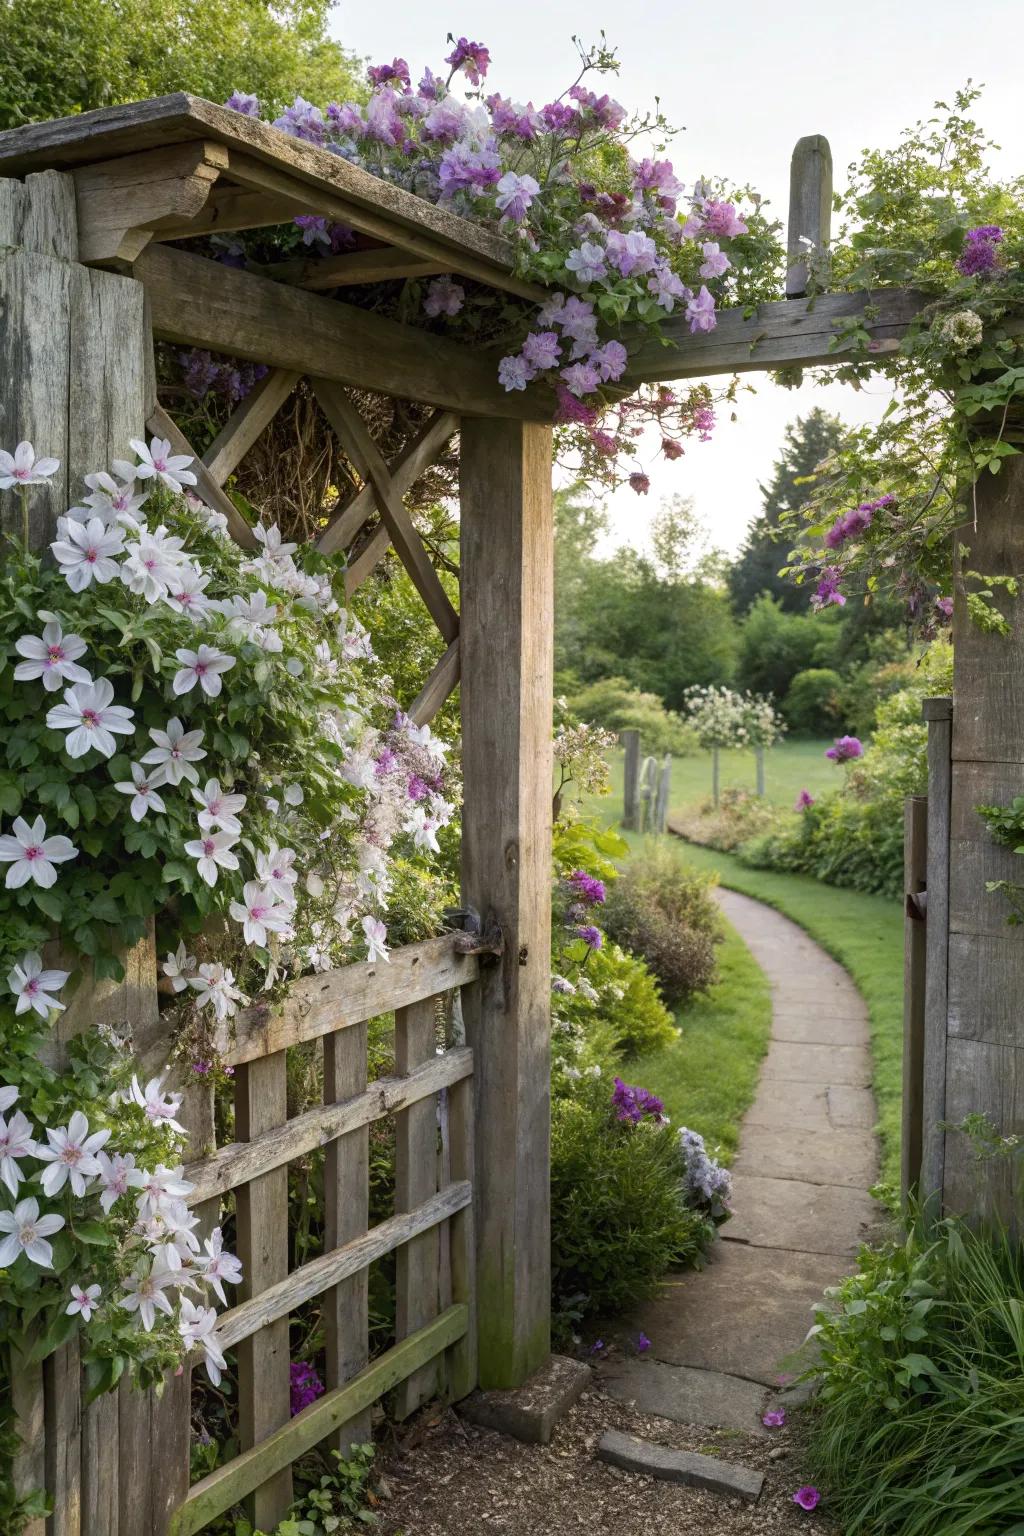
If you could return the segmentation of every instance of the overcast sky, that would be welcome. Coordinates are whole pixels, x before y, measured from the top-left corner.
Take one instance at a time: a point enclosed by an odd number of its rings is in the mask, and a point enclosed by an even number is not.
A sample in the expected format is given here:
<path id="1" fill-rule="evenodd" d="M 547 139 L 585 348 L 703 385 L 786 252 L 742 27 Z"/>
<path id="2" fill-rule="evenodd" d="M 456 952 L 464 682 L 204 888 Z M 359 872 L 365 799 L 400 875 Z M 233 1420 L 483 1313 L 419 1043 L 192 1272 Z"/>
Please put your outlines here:
<path id="1" fill-rule="evenodd" d="M 416 70 L 427 63 L 439 69 L 448 31 L 488 44 L 493 61 L 487 84 L 513 98 L 541 103 L 561 93 L 574 74 L 573 33 L 593 42 L 602 28 L 619 52 L 622 72 L 607 88 L 629 109 L 647 108 L 657 95 L 670 122 L 683 129 L 668 152 L 683 182 L 711 173 L 754 184 L 785 219 L 790 153 L 800 135 L 822 132 L 832 143 L 836 186 L 843 186 L 845 168 L 861 149 L 894 143 L 900 132 L 970 77 L 986 86 L 978 118 L 1003 150 L 992 162 L 1006 174 L 1024 170 L 1024 119 L 1020 111 L 1024 0 L 842 0 L 790 0 L 782 7 L 759 0 L 733 0 L 717 9 L 669 0 L 582 0 L 388 0 L 386 6 L 340 0 L 333 31 L 349 47 L 378 61 L 400 53 Z M 734 552 L 759 505 L 758 482 L 769 476 L 787 422 L 817 403 L 854 422 L 880 412 L 888 399 L 883 382 L 861 394 L 840 386 L 781 391 L 759 375 L 746 375 L 758 393 L 741 395 L 736 422 L 722 421 L 711 443 L 692 443 L 674 465 L 654 457 L 647 466 L 653 486 L 647 499 L 623 489 L 611 501 L 615 538 L 642 545 L 659 497 L 681 492 L 692 496 L 716 546 Z"/>

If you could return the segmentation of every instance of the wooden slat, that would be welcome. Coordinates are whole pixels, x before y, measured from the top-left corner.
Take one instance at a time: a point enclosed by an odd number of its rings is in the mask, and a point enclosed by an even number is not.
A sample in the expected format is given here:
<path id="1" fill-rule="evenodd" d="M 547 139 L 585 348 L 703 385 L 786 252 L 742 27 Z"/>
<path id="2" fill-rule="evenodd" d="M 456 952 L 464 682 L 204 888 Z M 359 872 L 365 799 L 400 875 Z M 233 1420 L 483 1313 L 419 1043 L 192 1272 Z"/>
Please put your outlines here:
<path id="1" fill-rule="evenodd" d="M 81 168 L 74 172 L 79 228 L 79 259 L 86 264 L 134 260 L 157 229 L 186 222 L 202 209 L 218 176 L 228 163 L 228 151 L 219 144 L 193 141 Z"/>
<path id="2" fill-rule="evenodd" d="M 362 476 L 373 485 L 380 512 L 395 548 L 413 583 L 446 641 L 451 642 L 458 633 L 458 617 L 443 587 L 401 496 L 395 489 L 387 464 L 354 406 L 341 389 L 325 380 L 314 379 L 314 390 L 325 415 Z"/>
<path id="3" fill-rule="evenodd" d="M 391 247 L 380 247 L 306 262 L 289 280 L 298 286 L 313 291 L 324 291 L 340 287 L 414 277 L 427 277 L 446 273 L 451 268 L 436 259 L 411 256 L 405 251 Z"/>
<path id="4" fill-rule="evenodd" d="M 84 1376 L 79 1386 L 82 1399 L 82 1516 L 83 1536 L 119 1536 L 119 1402 L 117 1393 L 106 1393 L 90 1402 L 85 1402 L 86 1384 Z"/>
<path id="5" fill-rule="evenodd" d="M 787 230 L 788 259 L 786 285 L 787 298 L 801 297 L 806 293 L 810 271 L 814 270 L 822 287 L 822 269 L 829 245 L 832 207 L 832 157 L 828 140 L 820 135 L 801 137 L 795 148 L 791 159 L 789 214 Z"/>
<path id="6" fill-rule="evenodd" d="M 406 712 L 418 724 L 430 723 L 459 683 L 460 673 L 460 652 L 459 641 L 457 637 L 448 647 L 431 672 L 423 688 Z"/>
<path id="7" fill-rule="evenodd" d="M 454 935 L 449 934 L 392 951 L 389 962 L 358 963 L 295 981 L 280 1004 L 260 1004 L 243 1011 L 215 1031 L 215 1045 L 227 1064 L 248 1062 L 306 1040 L 316 1039 L 338 1028 L 367 1019 L 472 981 L 478 974 L 478 960 L 456 952 Z"/>
<path id="8" fill-rule="evenodd" d="M 15 1455 L 11 1472 L 15 1492 L 21 1499 L 46 1486 L 46 1439 L 44 1373 L 42 1363 L 26 1361 L 12 1350 L 10 1362 L 11 1405 L 17 1423 L 20 1445 Z M 45 1518 L 35 1517 L 25 1525 L 22 1536 L 45 1536 Z"/>
<path id="9" fill-rule="evenodd" d="M 439 456 L 458 428 L 459 418 L 453 412 L 439 411 L 427 421 L 416 436 L 387 467 L 397 495 L 405 496 L 420 477 Z M 360 529 L 376 509 L 376 497 L 372 485 L 366 483 L 335 517 L 318 540 L 318 547 L 324 554 L 348 547 Z"/>
<path id="10" fill-rule="evenodd" d="M 48 1536 L 83 1536 L 82 1515 L 82 1454 L 79 1338 L 76 1333 L 44 1362 L 47 1406 L 46 1456 L 46 1487 L 53 1501 L 53 1513 L 48 1523 Z"/>
<path id="11" fill-rule="evenodd" d="M 550 1289 L 549 1177 L 550 917 L 553 548 L 551 498 L 551 438 L 548 430 L 509 422 L 465 423 L 460 452 L 462 612 L 461 636 L 464 797 L 462 824 L 462 904 L 498 921 L 505 949 L 500 962 L 481 970 L 480 983 L 461 994 L 468 1038 L 474 1049 L 477 1121 L 476 1178 L 479 1217 L 477 1294 L 481 1386 L 510 1388 L 523 1382 L 546 1358 L 549 1347 Z"/>
<path id="12" fill-rule="evenodd" d="M 295 389 L 301 375 L 295 371 L 275 370 L 259 381 L 234 412 L 202 456 L 202 462 L 213 481 L 220 488 L 245 456 Z"/>
<path id="13" fill-rule="evenodd" d="M 551 415 L 551 402 L 541 392 L 505 392 L 497 382 L 497 361 L 491 355 L 361 309 L 230 268 L 212 260 L 154 243 L 144 250 L 132 269 L 150 295 L 154 332 L 162 339 L 262 362 L 271 367 L 311 373 L 337 383 L 398 396 L 461 412 L 542 420 Z"/>
<path id="14" fill-rule="evenodd" d="M 437 1190 L 438 1169 L 437 1148 L 438 1137 L 436 1097 L 418 1101 L 397 1115 L 395 1131 L 395 1213 L 411 1212 L 431 1198 Z M 396 1340 L 408 1337 L 434 1318 L 439 1311 L 438 1298 L 440 1235 L 435 1226 L 407 1242 L 396 1255 Z M 395 1062 L 397 1074 L 410 1074 L 436 1055 L 436 1000 L 430 997 L 395 1013 Z M 435 1363 L 410 1375 L 395 1395 L 395 1417 L 405 1418 L 438 1392 L 438 1371 Z"/>
<path id="15" fill-rule="evenodd" d="M 123 1375 L 117 1389 L 118 1409 L 117 1433 L 118 1527 L 119 1536 L 147 1536 L 152 1529 L 150 1493 L 152 1435 L 151 1430 L 153 1392 L 136 1390 Z"/>
<path id="16" fill-rule="evenodd" d="M 248 1182 L 236 1194 L 237 1245 L 243 1269 L 242 1294 L 247 1298 L 226 1317 L 264 1306 L 266 1297 L 288 1284 L 288 1173 L 284 1166 Z M 257 1445 L 290 1418 L 290 1360 L 288 1319 L 284 1313 L 265 1313 L 260 1328 L 237 1332 L 230 1342 L 238 1345 L 239 1439 L 244 1450 Z M 283 1051 L 237 1068 L 235 1080 L 236 1134 L 245 1141 L 283 1124 L 287 1117 L 287 1062 Z M 287 1512 L 292 1496 L 291 1468 L 281 1470 L 253 1491 L 250 1514 L 254 1525 L 271 1531 Z"/>
<path id="17" fill-rule="evenodd" d="M 473 1190 L 466 1182 L 449 1186 L 413 1212 L 389 1218 L 361 1237 L 296 1269 L 285 1279 L 223 1314 L 219 1320 L 215 1335 L 221 1348 L 227 1349 L 260 1333 L 330 1287 L 361 1270 L 429 1228 L 447 1219 L 470 1202 Z"/>
<path id="18" fill-rule="evenodd" d="M 230 498 L 212 476 L 168 413 L 159 404 L 147 420 L 147 430 L 154 435 L 170 441 L 174 453 L 192 455 L 194 462 L 190 467 L 197 477 L 196 493 L 211 509 L 222 513 L 227 519 L 229 532 L 240 546 L 247 549 L 256 549 L 257 541 L 252 529 Z"/>
<path id="19" fill-rule="evenodd" d="M 389 1113 L 394 1113 L 463 1080 L 473 1072 L 472 1051 L 463 1047 L 431 1060 L 409 1075 L 378 1078 L 361 1092 L 317 1106 L 246 1142 L 235 1142 L 222 1147 L 208 1157 L 187 1166 L 185 1177 L 196 1186 L 188 1198 L 192 1206 L 223 1195 L 250 1180 L 305 1155 L 319 1146 L 330 1146 L 342 1137 L 354 1143 L 357 1133 Z M 340 1036 L 360 1036 L 360 1029 L 355 1025 L 337 1035 L 325 1035 L 325 1049 L 334 1049 Z"/>
<path id="20" fill-rule="evenodd" d="M 945 1138 L 942 1124 L 946 1117 L 946 1054 L 949 936 L 950 825 L 952 700 L 944 698 L 925 700 L 924 711 L 928 726 L 928 778 L 927 883 L 928 901 L 924 1043 L 923 1059 L 921 1196 L 928 1201 L 942 1192 Z"/>
<path id="21" fill-rule="evenodd" d="M 691 336 L 684 316 L 673 316 L 659 326 L 655 341 L 638 332 L 623 337 L 631 351 L 627 372 L 620 384 L 629 393 L 641 383 L 783 367 L 808 367 L 849 361 L 849 348 L 832 350 L 839 326 L 859 318 L 876 344 L 879 357 L 896 352 L 909 326 L 926 301 L 912 290 L 882 289 L 869 292 L 824 294 L 811 299 L 791 299 L 761 304 L 748 318 L 740 308 L 721 311 L 715 331 Z M 878 310 L 871 319 L 864 315 L 868 310 Z"/>
<path id="22" fill-rule="evenodd" d="M 475 1199 L 453 1216 L 447 1225 L 448 1267 L 452 1301 L 467 1306 L 469 1325 L 463 1337 L 449 1350 L 447 1360 L 447 1392 L 452 1401 L 460 1401 L 477 1385 Z M 474 1188 L 474 1083 L 468 1076 L 447 1090 L 443 1096 L 446 1112 L 441 1119 L 446 1133 L 444 1152 L 445 1176 L 452 1181 L 466 1181 Z M 457 994 L 452 1014 L 459 1027 L 456 1039 L 464 1038 L 460 1000 Z"/>
<path id="23" fill-rule="evenodd" d="M 911 796 L 905 801 L 904 838 L 904 993 L 903 1098 L 901 1128 L 901 1185 L 904 1199 L 919 1186 L 921 1174 L 927 933 L 926 922 L 917 899 L 927 886 L 927 830 L 928 804 L 926 796 Z"/>
<path id="24" fill-rule="evenodd" d="M 640 734 L 638 729 L 624 729 L 620 734 L 620 740 L 624 749 L 624 801 L 622 825 L 625 830 L 639 831 L 639 783 L 640 761 Z"/>
<path id="25" fill-rule="evenodd" d="M 275 198 L 248 188 L 229 185 L 221 181 L 213 190 L 201 210 L 177 227 L 166 225 L 160 233 L 163 241 L 216 233 L 222 234 L 287 224 L 306 210 L 301 188 L 297 188 L 290 196 Z"/>
<path id="26" fill-rule="evenodd" d="M 389 1350 L 351 1382 L 322 1396 L 254 1450 L 238 1456 L 195 1484 L 173 1525 L 171 1536 L 191 1536 L 244 1497 L 268 1472 L 289 1465 L 362 1413 L 413 1370 L 451 1346 L 464 1334 L 467 1326 L 467 1308 L 456 1304 L 424 1329 Z"/>
<path id="27" fill-rule="evenodd" d="M 369 1226 L 369 1130 L 363 1126 L 329 1142 L 324 1164 L 325 1248 L 334 1251 L 365 1234 Z M 369 1298 L 367 1270 L 362 1270 L 333 1286 L 322 1299 L 321 1314 L 325 1337 L 325 1382 L 328 1390 L 342 1386 L 367 1366 L 369 1355 Z M 324 1115 L 336 1111 L 341 1104 L 373 1096 L 366 1088 L 368 1069 L 368 1027 L 365 1022 L 324 1036 Z M 372 1439 L 369 1409 L 365 1410 L 338 1428 L 331 1440 L 332 1448 L 347 1457 L 353 1447 Z"/>

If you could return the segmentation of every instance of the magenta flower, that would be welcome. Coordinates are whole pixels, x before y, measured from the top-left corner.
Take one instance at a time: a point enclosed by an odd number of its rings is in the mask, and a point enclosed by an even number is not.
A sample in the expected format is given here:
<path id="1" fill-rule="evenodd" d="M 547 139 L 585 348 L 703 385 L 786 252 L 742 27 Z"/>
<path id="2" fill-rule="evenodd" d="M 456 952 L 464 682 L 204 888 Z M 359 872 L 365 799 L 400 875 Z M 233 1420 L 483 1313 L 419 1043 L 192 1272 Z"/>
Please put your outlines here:
<path id="1" fill-rule="evenodd" d="M 461 67 L 472 85 L 479 85 L 486 74 L 491 61 L 489 51 L 485 45 L 467 40 L 465 37 L 459 37 L 453 50 L 445 59 L 445 63 L 450 64 L 453 73 Z"/>
<path id="2" fill-rule="evenodd" d="M 649 1338 L 641 1331 L 638 1336 L 635 1345 L 636 1350 L 639 1355 L 648 1352 L 652 1346 Z"/>
<path id="3" fill-rule="evenodd" d="M 292 1417 L 296 1415 L 322 1395 L 324 1391 L 324 1386 L 315 1368 L 306 1362 L 293 1360 L 290 1365 L 290 1408 Z"/>
<path id="4" fill-rule="evenodd" d="M 786 1416 L 784 1410 L 778 1409 L 767 1411 L 762 1417 L 762 1422 L 766 1427 L 773 1428 L 782 1427 L 786 1421 Z"/>
<path id="5" fill-rule="evenodd" d="M 991 271 L 1001 264 L 997 247 L 1004 237 L 1002 229 L 998 226 L 981 226 L 967 231 L 963 251 L 956 264 L 957 270 L 964 276 L 970 277 Z"/>
<path id="6" fill-rule="evenodd" d="M 368 71 L 368 80 L 371 85 L 378 87 L 392 83 L 406 86 L 410 86 L 410 73 L 408 63 L 403 59 L 396 57 L 391 64 L 386 64 L 370 67 Z"/>
<path id="7" fill-rule="evenodd" d="M 839 606 L 845 606 L 846 598 L 842 592 L 839 583 L 839 570 L 835 567 L 823 568 L 816 590 L 811 598 L 811 607 L 818 611 L 831 604 Z"/>
<path id="8" fill-rule="evenodd" d="M 683 455 L 685 451 L 682 445 L 676 440 L 669 438 L 662 438 L 661 449 L 666 459 L 671 461 L 679 458 Z"/>
<path id="9" fill-rule="evenodd" d="M 815 802 L 813 798 L 805 787 L 800 792 L 796 800 L 794 808 L 799 811 L 805 811 L 811 808 Z"/>
<path id="10" fill-rule="evenodd" d="M 847 735 L 836 739 L 833 746 L 825 751 L 825 757 L 838 763 L 849 761 L 859 758 L 863 755 L 863 745 L 857 737 Z"/>
<path id="11" fill-rule="evenodd" d="M 689 321 L 691 334 L 711 332 L 716 327 L 715 300 L 706 287 L 702 285 L 698 295 L 687 302 L 686 317 Z"/>
<path id="12" fill-rule="evenodd" d="M 821 1495 L 818 1489 L 812 1485 L 803 1485 L 793 1495 L 793 1502 L 804 1510 L 809 1512 L 814 1510 L 820 1502 Z"/>
<path id="13" fill-rule="evenodd" d="M 650 489 L 650 479 L 646 474 L 639 472 L 635 472 L 629 476 L 628 482 L 631 489 L 637 494 L 647 494 Z"/>
<path id="14" fill-rule="evenodd" d="M 952 619 L 954 606 L 952 597 L 938 596 L 935 600 L 935 606 L 939 614 L 946 619 Z"/>

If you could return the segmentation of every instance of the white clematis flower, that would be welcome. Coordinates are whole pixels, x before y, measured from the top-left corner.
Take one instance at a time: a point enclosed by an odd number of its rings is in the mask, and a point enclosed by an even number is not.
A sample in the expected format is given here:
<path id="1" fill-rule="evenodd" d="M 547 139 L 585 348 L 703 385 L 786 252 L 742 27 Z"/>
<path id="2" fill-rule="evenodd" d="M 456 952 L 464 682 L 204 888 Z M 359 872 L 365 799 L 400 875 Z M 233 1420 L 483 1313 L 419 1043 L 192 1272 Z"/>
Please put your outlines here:
<path id="1" fill-rule="evenodd" d="M 214 1386 L 220 1385 L 226 1361 L 213 1336 L 217 1321 L 215 1308 L 197 1306 L 188 1297 L 182 1297 L 179 1315 L 179 1332 L 189 1351 L 198 1345 L 204 1349 L 204 1362 L 207 1373 Z"/>
<path id="2" fill-rule="evenodd" d="M 12 834 L 0 836 L 0 862 L 9 863 L 5 884 L 8 889 L 20 888 L 30 881 L 44 888 L 53 887 L 57 877 L 55 865 L 78 857 L 78 851 L 67 837 L 62 835 L 47 837 L 44 819 L 40 815 L 30 827 L 20 816 L 12 823 Z"/>
<path id="3" fill-rule="evenodd" d="M 45 483 L 60 467 L 60 459 L 45 457 L 37 458 L 32 445 L 29 441 L 22 441 L 16 447 L 13 455 L 5 450 L 0 449 L 0 490 Z"/>
<path id="4" fill-rule="evenodd" d="M 128 1312 L 137 1312 L 145 1331 L 150 1333 L 155 1323 L 157 1310 L 173 1317 L 173 1308 L 166 1294 L 167 1287 L 175 1284 L 177 1278 L 174 1271 L 154 1265 L 150 1272 L 144 1275 L 136 1274 L 129 1278 L 125 1294 L 120 1298 L 118 1305 Z"/>
<path id="5" fill-rule="evenodd" d="M 114 786 L 117 791 L 132 797 L 128 812 L 134 821 L 141 822 L 150 809 L 163 814 L 167 809 L 164 801 L 156 789 L 164 783 L 163 771 L 158 767 L 148 774 L 145 768 L 139 763 L 132 763 L 131 768 L 132 779 L 128 781 L 117 781 Z"/>
<path id="6" fill-rule="evenodd" d="M 8 985 L 17 999 L 15 1014 L 19 1015 L 32 1010 L 45 1020 L 53 1009 L 63 1011 L 65 1006 L 53 994 L 58 993 L 68 979 L 70 972 L 54 969 L 43 969 L 41 958 L 37 952 L 28 952 L 8 975 Z"/>
<path id="7" fill-rule="evenodd" d="M 117 575 L 119 568 L 114 556 L 123 552 L 124 532 L 119 528 L 107 528 L 100 517 L 94 516 L 86 522 L 67 521 L 62 531 L 63 537 L 51 543 L 51 549 L 62 570 L 68 585 L 74 593 L 83 591 L 94 581 L 98 584 L 105 584 Z"/>
<path id="8" fill-rule="evenodd" d="M 200 747 L 204 734 L 202 729 L 186 732 L 179 717 L 171 717 L 165 730 L 151 729 L 149 735 L 156 745 L 141 758 L 143 765 L 154 765 L 162 769 L 167 783 L 176 786 L 185 780 L 193 784 L 198 784 L 198 772 L 190 765 L 206 757 L 206 751 Z"/>
<path id="9" fill-rule="evenodd" d="M 25 1177 L 19 1166 L 19 1159 L 36 1156 L 37 1146 L 33 1134 L 33 1128 L 25 1115 L 18 1109 L 7 1122 L 0 1115 L 0 1179 L 13 1195 L 17 1196 L 18 1187 Z"/>
<path id="10" fill-rule="evenodd" d="M 144 1089 L 140 1085 L 137 1075 L 133 1075 L 130 1091 L 125 1095 L 126 1101 L 133 1102 L 144 1110 L 147 1119 L 154 1125 L 164 1125 L 180 1133 L 184 1133 L 184 1128 L 175 1118 L 184 1096 L 180 1093 L 163 1094 L 164 1076 L 154 1077 L 147 1082 Z"/>
<path id="11" fill-rule="evenodd" d="M 48 1146 L 39 1145 L 35 1154 L 38 1160 L 49 1163 L 40 1180 L 44 1191 L 51 1199 L 69 1181 L 73 1195 L 80 1196 L 84 1195 L 88 1182 L 101 1170 L 96 1155 L 109 1139 L 112 1131 L 105 1129 L 89 1134 L 88 1118 L 80 1111 L 74 1111 L 66 1127 L 47 1128 Z"/>
<path id="12" fill-rule="evenodd" d="M 223 791 L 217 779 L 209 779 L 204 789 L 193 788 L 192 797 L 202 807 L 198 816 L 199 827 L 204 831 L 219 830 L 240 834 L 241 824 L 236 814 L 245 807 L 247 796 L 238 794 L 230 794 Z"/>
<path id="13" fill-rule="evenodd" d="M 295 851 L 289 848 L 282 849 L 274 845 L 268 852 L 256 854 L 256 867 L 258 876 L 267 890 L 280 901 L 292 907 L 295 903 L 295 894 L 294 889 L 297 879 L 297 873 L 294 867 Z"/>
<path id="14" fill-rule="evenodd" d="M 88 671 L 77 664 L 77 659 L 86 653 L 86 643 L 77 635 L 71 634 L 64 636 L 59 621 L 50 621 L 45 624 L 42 636 L 22 636 L 15 643 L 17 653 L 26 659 L 17 664 L 14 671 L 14 680 L 21 681 L 41 679 L 46 692 L 56 691 L 66 683 L 90 684 L 92 680 Z"/>
<path id="15" fill-rule="evenodd" d="M 133 735 L 135 730 L 133 711 L 129 708 L 113 704 L 114 690 L 108 679 L 102 678 L 95 683 L 77 684 L 66 690 L 63 702 L 47 711 L 46 722 L 48 728 L 69 731 L 65 749 L 69 757 L 78 759 L 94 748 L 108 759 L 117 751 L 116 735 Z"/>
<path id="16" fill-rule="evenodd" d="M 250 881 L 243 886 L 243 902 L 232 901 L 229 908 L 230 916 L 242 924 L 244 940 L 248 944 L 266 948 L 269 932 L 281 933 L 289 927 L 291 914 L 285 906 L 276 902 L 272 894 L 257 881 Z"/>
<path id="17" fill-rule="evenodd" d="M 185 843 L 184 850 L 191 857 L 197 860 L 197 869 L 202 879 L 211 887 L 216 885 L 219 869 L 238 870 L 239 864 L 237 856 L 231 851 L 237 841 L 237 835 L 225 832 L 201 832 L 200 837 Z"/>
<path id="18" fill-rule="evenodd" d="M 239 1004 L 247 1002 L 244 994 L 234 985 L 235 979 L 232 971 L 219 962 L 200 964 L 198 976 L 189 978 L 189 985 L 197 991 L 199 1006 L 211 1006 L 217 1021 L 222 1022 L 235 1013 Z"/>
<path id="19" fill-rule="evenodd" d="M 142 480 L 157 478 L 173 493 L 182 493 L 185 486 L 197 485 L 197 475 L 187 467 L 195 461 L 193 455 L 172 453 L 170 441 L 153 436 L 148 447 L 143 440 L 132 439 L 129 444 L 141 462 L 134 468 L 135 477 Z"/>
<path id="20" fill-rule="evenodd" d="M 367 943 L 367 961 L 372 963 L 378 960 L 389 962 L 389 952 L 386 946 L 387 930 L 383 922 L 371 915 L 363 916 L 361 924 Z"/>
<path id="21" fill-rule="evenodd" d="M 0 1243 L 0 1268 L 10 1268 L 22 1253 L 33 1263 L 42 1268 L 52 1268 L 53 1257 L 51 1244 L 44 1240 L 65 1227 L 64 1218 L 54 1214 L 40 1215 L 37 1199 L 29 1198 L 16 1205 L 13 1211 L 0 1211 L 0 1232 L 9 1234 Z"/>
<path id="22" fill-rule="evenodd" d="M 108 1213 L 115 1202 L 134 1188 L 142 1188 L 146 1175 L 136 1167 L 134 1155 L 130 1153 L 115 1153 L 113 1157 L 101 1150 L 97 1154 L 101 1192 L 100 1203 L 104 1212 Z"/>
<path id="23" fill-rule="evenodd" d="M 179 1165 L 176 1169 L 169 1168 L 161 1163 L 151 1172 L 143 1172 L 143 1181 L 139 1186 L 141 1191 L 137 1204 L 138 1216 L 143 1220 L 163 1215 L 173 1206 L 173 1202 L 181 1200 L 193 1191 L 194 1185 L 183 1178 L 183 1168 Z"/>
<path id="24" fill-rule="evenodd" d="M 190 979 L 196 968 L 196 957 L 187 952 L 184 941 L 179 941 L 176 951 L 169 953 L 162 967 L 163 974 L 169 978 L 172 989 L 176 994 L 186 990 Z"/>
<path id="25" fill-rule="evenodd" d="M 204 1244 L 207 1255 L 203 1268 L 203 1278 L 209 1284 L 223 1304 L 227 1306 L 227 1298 L 223 1289 L 223 1282 L 235 1285 L 241 1282 L 243 1272 L 241 1260 L 233 1254 L 223 1250 L 223 1241 L 221 1228 L 216 1226 Z"/>
<path id="26" fill-rule="evenodd" d="M 190 692 L 198 683 L 209 698 L 217 697 L 222 692 L 222 674 L 236 665 L 236 658 L 202 643 L 196 651 L 182 648 L 176 650 L 176 658 L 182 665 L 173 680 L 172 689 L 176 696 Z"/>
<path id="27" fill-rule="evenodd" d="M 71 1301 L 65 1309 L 67 1315 L 80 1315 L 83 1322 L 88 1323 L 99 1303 L 102 1293 L 100 1284 L 93 1284 L 84 1288 L 78 1284 L 72 1284 L 70 1288 Z"/>

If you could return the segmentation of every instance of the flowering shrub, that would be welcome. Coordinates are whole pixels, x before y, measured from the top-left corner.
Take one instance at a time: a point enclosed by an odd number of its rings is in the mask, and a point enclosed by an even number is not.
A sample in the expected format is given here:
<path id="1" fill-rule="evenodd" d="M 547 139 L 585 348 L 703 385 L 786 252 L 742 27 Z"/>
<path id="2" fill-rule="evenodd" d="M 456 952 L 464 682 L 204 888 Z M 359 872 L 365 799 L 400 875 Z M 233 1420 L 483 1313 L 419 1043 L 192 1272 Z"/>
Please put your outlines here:
<path id="1" fill-rule="evenodd" d="M 685 435 L 707 438 L 714 424 L 712 396 L 705 385 L 678 395 L 669 389 L 647 389 L 642 397 L 612 406 L 612 388 L 627 368 L 628 352 L 619 335 L 629 325 L 656 330 L 667 317 L 681 315 L 690 332 L 711 331 L 720 306 L 774 295 L 782 265 L 776 225 L 768 221 L 755 194 L 745 195 L 742 213 L 722 184 L 699 180 L 687 192 L 670 161 L 630 152 L 639 136 L 664 141 L 670 131 L 660 115 L 633 116 L 607 93 L 588 88 L 585 77 L 617 70 L 615 55 L 604 47 L 581 51 L 578 77 L 560 97 L 543 105 L 515 102 L 489 89 L 490 54 L 486 46 L 460 38 L 437 72 L 427 67 L 417 81 L 403 57 L 369 68 L 369 99 L 317 106 L 301 97 L 272 121 L 276 127 L 467 218 L 489 223 L 513 240 L 519 274 L 550 287 L 552 296 L 538 309 L 446 274 L 406 288 L 400 300 L 402 318 L 449 329 L 474 341 L 486 334 L 507 347 L 496 368 L 504 389 L 518 392 L 532 385 L 551 390 L 566 440 L 583 455 L 585 473 L 626 479 L 640 495 L 648 489 L 647 475 L 631 467 L 642 422 L 656 422 L 665 458 L 679 458 Z M 351 230 L 318 216 L 302 216 L 275 243 L 325 257 L 354 244 Z M 243 115 L 261 115 L 256 96 L 236 90 L 226 104 Z M 211 364 L 186 364 L 194 378 Z"/>
<path id="2" fill-rule="evenodd" d="M 769 698 L 748 693 L 740 693 L 723 686 L 696 686 L 685 691 L 687 714 L 701 746 L 706 749 L 737 748 L 767 748 L 773 745 L 785 731 L 785 724 Z"/>
<path id="3" fill-rule="evenodd" d="M 718 1226 L 731 1215 L 728 1203 L 731 1195 L 731 1176 L 728 1170 L 708 1154 L 703 1137 L 698 1133 L 684 1127 L 678 1131 L 678 1147 L 683 1169 L 684 1198 L 692 1208 L 703 1212 Z"/>
<path id="4" fill-rule="evenodd" d="M 643 859 L 632 860 L 609 895 L 605 921 L 609 934 L 625 948 L 643 957 L 658 981 L 666 1002 L 672 1007 L 709 988 L 717 974 L 715 948 L 721 937 L 718 916 L 709 894 L 709 878 L 686 869 L 669 851 L 650 850 Z"/>

